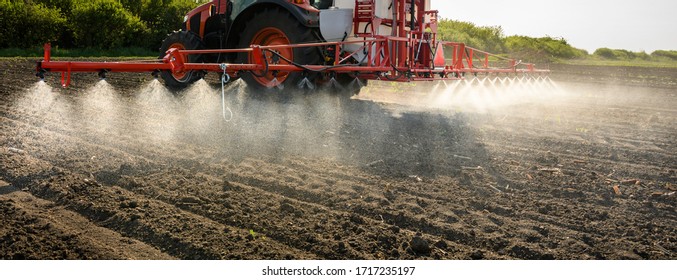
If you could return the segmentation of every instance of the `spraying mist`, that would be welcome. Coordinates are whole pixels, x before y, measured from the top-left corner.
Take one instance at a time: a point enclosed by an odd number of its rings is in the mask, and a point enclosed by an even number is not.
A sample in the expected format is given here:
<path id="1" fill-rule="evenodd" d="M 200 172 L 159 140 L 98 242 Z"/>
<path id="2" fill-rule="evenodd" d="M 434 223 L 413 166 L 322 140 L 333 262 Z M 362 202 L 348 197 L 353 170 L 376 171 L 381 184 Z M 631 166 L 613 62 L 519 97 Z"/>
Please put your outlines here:
<path id="1" fill-rule="evenodd" d="M 374 82 L 355 98 L 347 100 L 323 90 L 293 94 L 282 102 L 277 100 L 275 92 L 251 93 L 241 80 L 227 85 L 225 95 L 226 115 L 222 110 L 220 85 L 201 80 L 179 92 L 168 91 L 158 79 L 147 82 L 129 94 L 121 94 L 105 80 L 101 80 L 81 93 L 60 95 L 43 82 L 37 83 L 26 96 L 23 105 L 36 108 L 53 107 L 59 109 L 45 111 L 45 118 L 57 120 L 59 126 L 64 125 L 76 135 L 83 135 L 92 141 L 108 143 L 123 139 L 131 143 L 142 143 L 134 149 L 184 149 L 196 144 L 209 150 L 212 154 L 194 154 L 197 158 L 238 161 L 249 157 L 275 161 L 289 156 L 336 160 L 358 165 L 382 161 L 390 162 L 388 169 L 416 170 L 421 174 L 434 168 L 434 160 L 446 160 L 441 156 L 454 147 L 460 147 L 473 140 L 477 132 L 467 126 L 467 113 L 480 114 L 503 111 L 517 103 L 550 101 L 565 96 L 564 91 L 548 78 L 529 79 L 501 77 L 487 77 L 464 80 L 414 84 L 395 84 Z"/>

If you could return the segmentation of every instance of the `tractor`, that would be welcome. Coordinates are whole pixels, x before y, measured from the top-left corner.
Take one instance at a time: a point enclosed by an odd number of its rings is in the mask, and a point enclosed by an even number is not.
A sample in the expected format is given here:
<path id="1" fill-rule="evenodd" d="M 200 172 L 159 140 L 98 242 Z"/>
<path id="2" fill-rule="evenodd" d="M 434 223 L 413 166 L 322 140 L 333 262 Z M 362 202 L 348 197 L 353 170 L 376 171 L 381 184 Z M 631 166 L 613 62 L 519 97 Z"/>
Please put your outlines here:
<path id="1" fill-rule="evenodd" d="M 267 46 L 274 45 L 286 45 L 317 42 L 325 42 L 320 30 L 320 11 L 335 7 L 333 0 L 213 0 L 194 9 L 185 16 L 182 29 L 169 34 L 160 47 L 160 58 L 173 48 L 183 50 L 224 49 L 246 49 L 253 45 Z M 293 88 L 305 77 L 310 75 L 312 79 L 321 82 L 326 82 L 316 73 L 276 71 L 250 71 L 240 76 L 250 88 L 256 89 L 281 88 Z M 327 59 L 325 48 L 319 47 L 294 48 L 278 49 L 279 56 L 267 56 L 268 64 L 290 64 L 280 58 L 285 58 L 301 65 L 331 65 L 331 58 Z M 250 53 L 216 53 L 188 55 L 187 62 L 196 63 L 234 63 L 247 64 L 253 60 Z M 206 72 L 202 70 L 190 70 L 174 74 L 170 71 L 162 71 L 161 76 L 169 88 L 183 88 L 202 78 Z M 345 86 L 354 79 L 347 74 L 338 74 L 336 80 Z M 367 84 L 364 79 L 360 85 Z"/>
<path id="2" fill-rule="evenodd" d="M 161 45 L 159 58 L 155 61 L 90 62 L 86 61 L 51 61 L 51 44 L 45 44 L 44 59 L 37 63 L 37 75 L 43 80 L 46 72 L 61 72 L 61 85 L 69 86 L 72 72 L 98 72 L 102 78 L 109 72 L 150 72 L 163 78 L 169 88 L 184 88 L 212 72 L 222 74 L 222 84 L 241 78 L 250 88 L 264 92 L 268 90 L 313 89 L 320 85 L 327 85 L 349 94 L 356 94 L 370 80 L 384 80 L 400 82 L 454 80 L 464 79 L 468 75 L 524 75 L 528 78 L 549 73 L 547 69 L 537 69 L 533 64 L 493 54 L 467 46 L 461 42 L 448 42 L 438 39 L 438 11 L 430 10 L 430 0 L 213 0 L 187 13 L 181 30 L 170 33 Z"/>

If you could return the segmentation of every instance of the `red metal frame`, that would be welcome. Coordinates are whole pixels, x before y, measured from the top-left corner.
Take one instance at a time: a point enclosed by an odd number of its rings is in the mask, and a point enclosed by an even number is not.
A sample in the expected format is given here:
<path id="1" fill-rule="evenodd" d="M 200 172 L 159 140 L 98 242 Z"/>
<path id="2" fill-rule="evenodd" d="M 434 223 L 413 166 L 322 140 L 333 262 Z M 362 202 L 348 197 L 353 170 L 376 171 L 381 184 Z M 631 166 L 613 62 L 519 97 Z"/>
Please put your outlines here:
<path id="1" fill-rule="evenodd" d="M 424 11 L 426 0 L 395 0 L 393 8 L 398 10 L 398 19 L 395 23 L 397 36 L 386 36 L 374 34 L 378 28 L 373 28 L 367 33 L 355 33 L 360 40 L 352 41 L 263 46 L 254 45 L 245 49 L 186 50 L 170 49 L 163 58 L 153 61 L 97 62 L 67 61 L 55 61 L 51 59 L 51 45 L 45 44 L 44 59 L 38 63 L 37 68 L 39 76 L 47 71 L 62 73 L 62 83 L 64 87 L 69 85 L 71 72 L 146 72 L 169 71 L 176 73 L 195 70 L 223 73 L 225 65 L 225 73 L 237 78 L 242 71 L 316 71 L 328 73 L 349 73 L 361 79 L 386 79 L 399 82 L 462 79 L 466 74 L 491 73 L 530 73 L 535 74 L 548 73 L 550 70 L 536 69 L 534 64 L 523 63 L 469 47 L 462 43 L 437 41 L 437 11 Z M 275 48 L 321 47 L 334 49 L 333 65 L 311 65 L 269 64 L 263 55 L 275 55 Z M 191 54 L 220 54 L 247 52 L 252 60 L 250 64 L 194 63 L 186 63 L 183 58 Z M 354 25 L 356 29 L 371 18 L 372 27 L 376 24 L 386 24 L 393 26 L 392 19 L 378 19 L 374 14 L 374 0 L 356 0 L 356 7 L 363 4 L 366 8 L 355 12 Z M 442 60 L 437 57 L 440 53 L 433 50 L 440 47 L 451 50 L 452 57 L 444 66 L 434 63 Z M 430 17 L 429 21 L 420 20 L 416 21 L 407 20 L 406 6 L 413 2 L 416 7 L 417 18 L 422 19 L 426 16 Z M 366 61 L 359 65 L 354 65 L 353 56 L 362 51 L 367 51 Z M 362 45 L 357 51 L 351 53 L 343 51 L 348 44 Z"/>

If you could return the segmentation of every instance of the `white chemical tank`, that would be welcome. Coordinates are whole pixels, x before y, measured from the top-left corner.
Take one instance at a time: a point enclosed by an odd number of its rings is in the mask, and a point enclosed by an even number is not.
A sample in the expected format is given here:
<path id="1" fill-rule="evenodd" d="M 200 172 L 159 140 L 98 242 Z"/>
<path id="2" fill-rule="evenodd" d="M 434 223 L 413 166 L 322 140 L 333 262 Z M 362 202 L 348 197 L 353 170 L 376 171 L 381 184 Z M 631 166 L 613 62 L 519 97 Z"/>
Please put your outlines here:
<path id="1" fill-rule="evenodd" d="M 339 8 L 320 10 L 320 31 L 324 39 L 329 42 L 337 42 L 345 40 L 352 34 L 353 20 L 354 13 L 353 9 L 343 9 Z"/>

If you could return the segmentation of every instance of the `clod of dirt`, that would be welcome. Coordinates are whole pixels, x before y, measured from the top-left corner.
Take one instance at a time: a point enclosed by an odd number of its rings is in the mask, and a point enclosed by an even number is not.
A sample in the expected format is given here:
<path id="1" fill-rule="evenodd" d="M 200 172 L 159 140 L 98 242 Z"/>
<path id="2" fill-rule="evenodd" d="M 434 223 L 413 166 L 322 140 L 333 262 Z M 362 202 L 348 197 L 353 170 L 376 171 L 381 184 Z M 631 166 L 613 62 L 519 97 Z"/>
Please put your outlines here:
<path id="1" fill-rule="evenodd" d="M 26 151 L 17 148 L 9 147 L 8 146 L 7 150 L 13 153 L 22 154 L 26 153 L 24 152 Z"/>
<path id="2" fill-rule="evenodd" d="M 518 258 L 525 259 L 552 259 L 552 257 L 548 257 L 540 254 L 532 249 L 528 247 L 520 245 L 514 245 L 509 251 L 510 254 Z"/>
<path id="3" fill-rule="evenodd" d="M 350 218 L 351 222 L 355 223 L 356 224 L 363 224 L 365 223 L 364 219 L 360 216 L 356 214 L 352 214 Z"/>
<path id="4" fill-rule="evenodd" d="M 470 254 L 470 258 L 474 260 L 479 260 L 484 259 L 484 252 L 480 251 L 482 250 L 478 250 Z"/>
<path id="5" fill-rule="evenodd" d="M 440 249 L 445 250 L 448 248 L 448 244 L 443 240 L 440 240 L 434 244 L 434 246 Z"/>
<path id="6" fill-rule="evenodd" d="M 185 196 L 180 199 L 180 203 L 187 204 L 198 204 L 202 202 L 202 201 L 200 198 L 192 196 Z"/>
<path id="7" fill-rule="evenodd" d="M 536 158 L 536 161 L 542 164 L 551 165 L 553 165 L 559 163 L 559 161 L 558 157 L 551 152 L 549 151 L 548 151 L 544 154 L 543 154 Z"/>
<path id="8" fill-rule="evenodd" d="M 389 190 L 384 193 L 384 197 L 389 201 L 395 201 L 397 197 L 394 192 L 393 192 Z"/>
<path id="9" fill-rule="evenodd" d="M 416 175 L 409 175 L 411 176 L 407 176 L 417 182 L 423 182 L 423 179 L 420 177 Z"/>
<path id="10" fill-rule="evenodd" d="M 83 180 L 85 184 L 85 185 L 89 186 L 98 187 L 102 187 L 102 185 L 98 182 L 94 180 L 85 179 Z"/>
<path id="11" fill-rule="evenodd" d="M 134 167 L 130 164 L 124 163 L 123 165 L 122 163 L 118 169 L 118 174 L 121 175 L 133 175 L 134 171 Z"/>
<path id="12" fill-rule="evenodd" d="M 230 182 L 226 181 L 224 181 L 222 188 L 223 191 L 226 192 L 230 191 L 234 191 L 236 190 L 235 186 L 233 186 Z"/>
<path id="13" fill-rule="evenodd" d="M 429 242 L 422 237 L 420 233 L 417 234 L 417 235 L 413 237 L 410 243 L 411 248 L 415 253 L 420 254 L 429 254 L 431 250 Z"/>
<path id="14" fill-rule="evenodd" d="M 417 198 L 416 201 L 419 206 L 423 208 L 427 207 L 430 204 L 424 200 Z"/>
<path id="15" fill-rule="evenodd" d="M 120 203 L 120 208 L 135 208 L 139 206 L 138 202 L 133 200 L 129 201 L 124 201 Z"/>
<path id="16" fill-rule="evenodd" d="M 459 184 L 465 186 L 471 185 L 472 183 L 472 179 L 470 175 L 466 173 L 462 173 L 459 179 Z"/>
<path id="17" fill-rule="evenodd" d="M 339 242 L 337 246 L 337 251 L 340 253 L 345 253 L 347 250 L 346 246 L 344 242 Z"/>
<path id="18" fill-rule="evenodd" d="M 284 212 L 292 213 L 296 212 L 296 208 L 290 204 L 286 202 L 282 202 L 280 206 L 280 210 Z"/>

